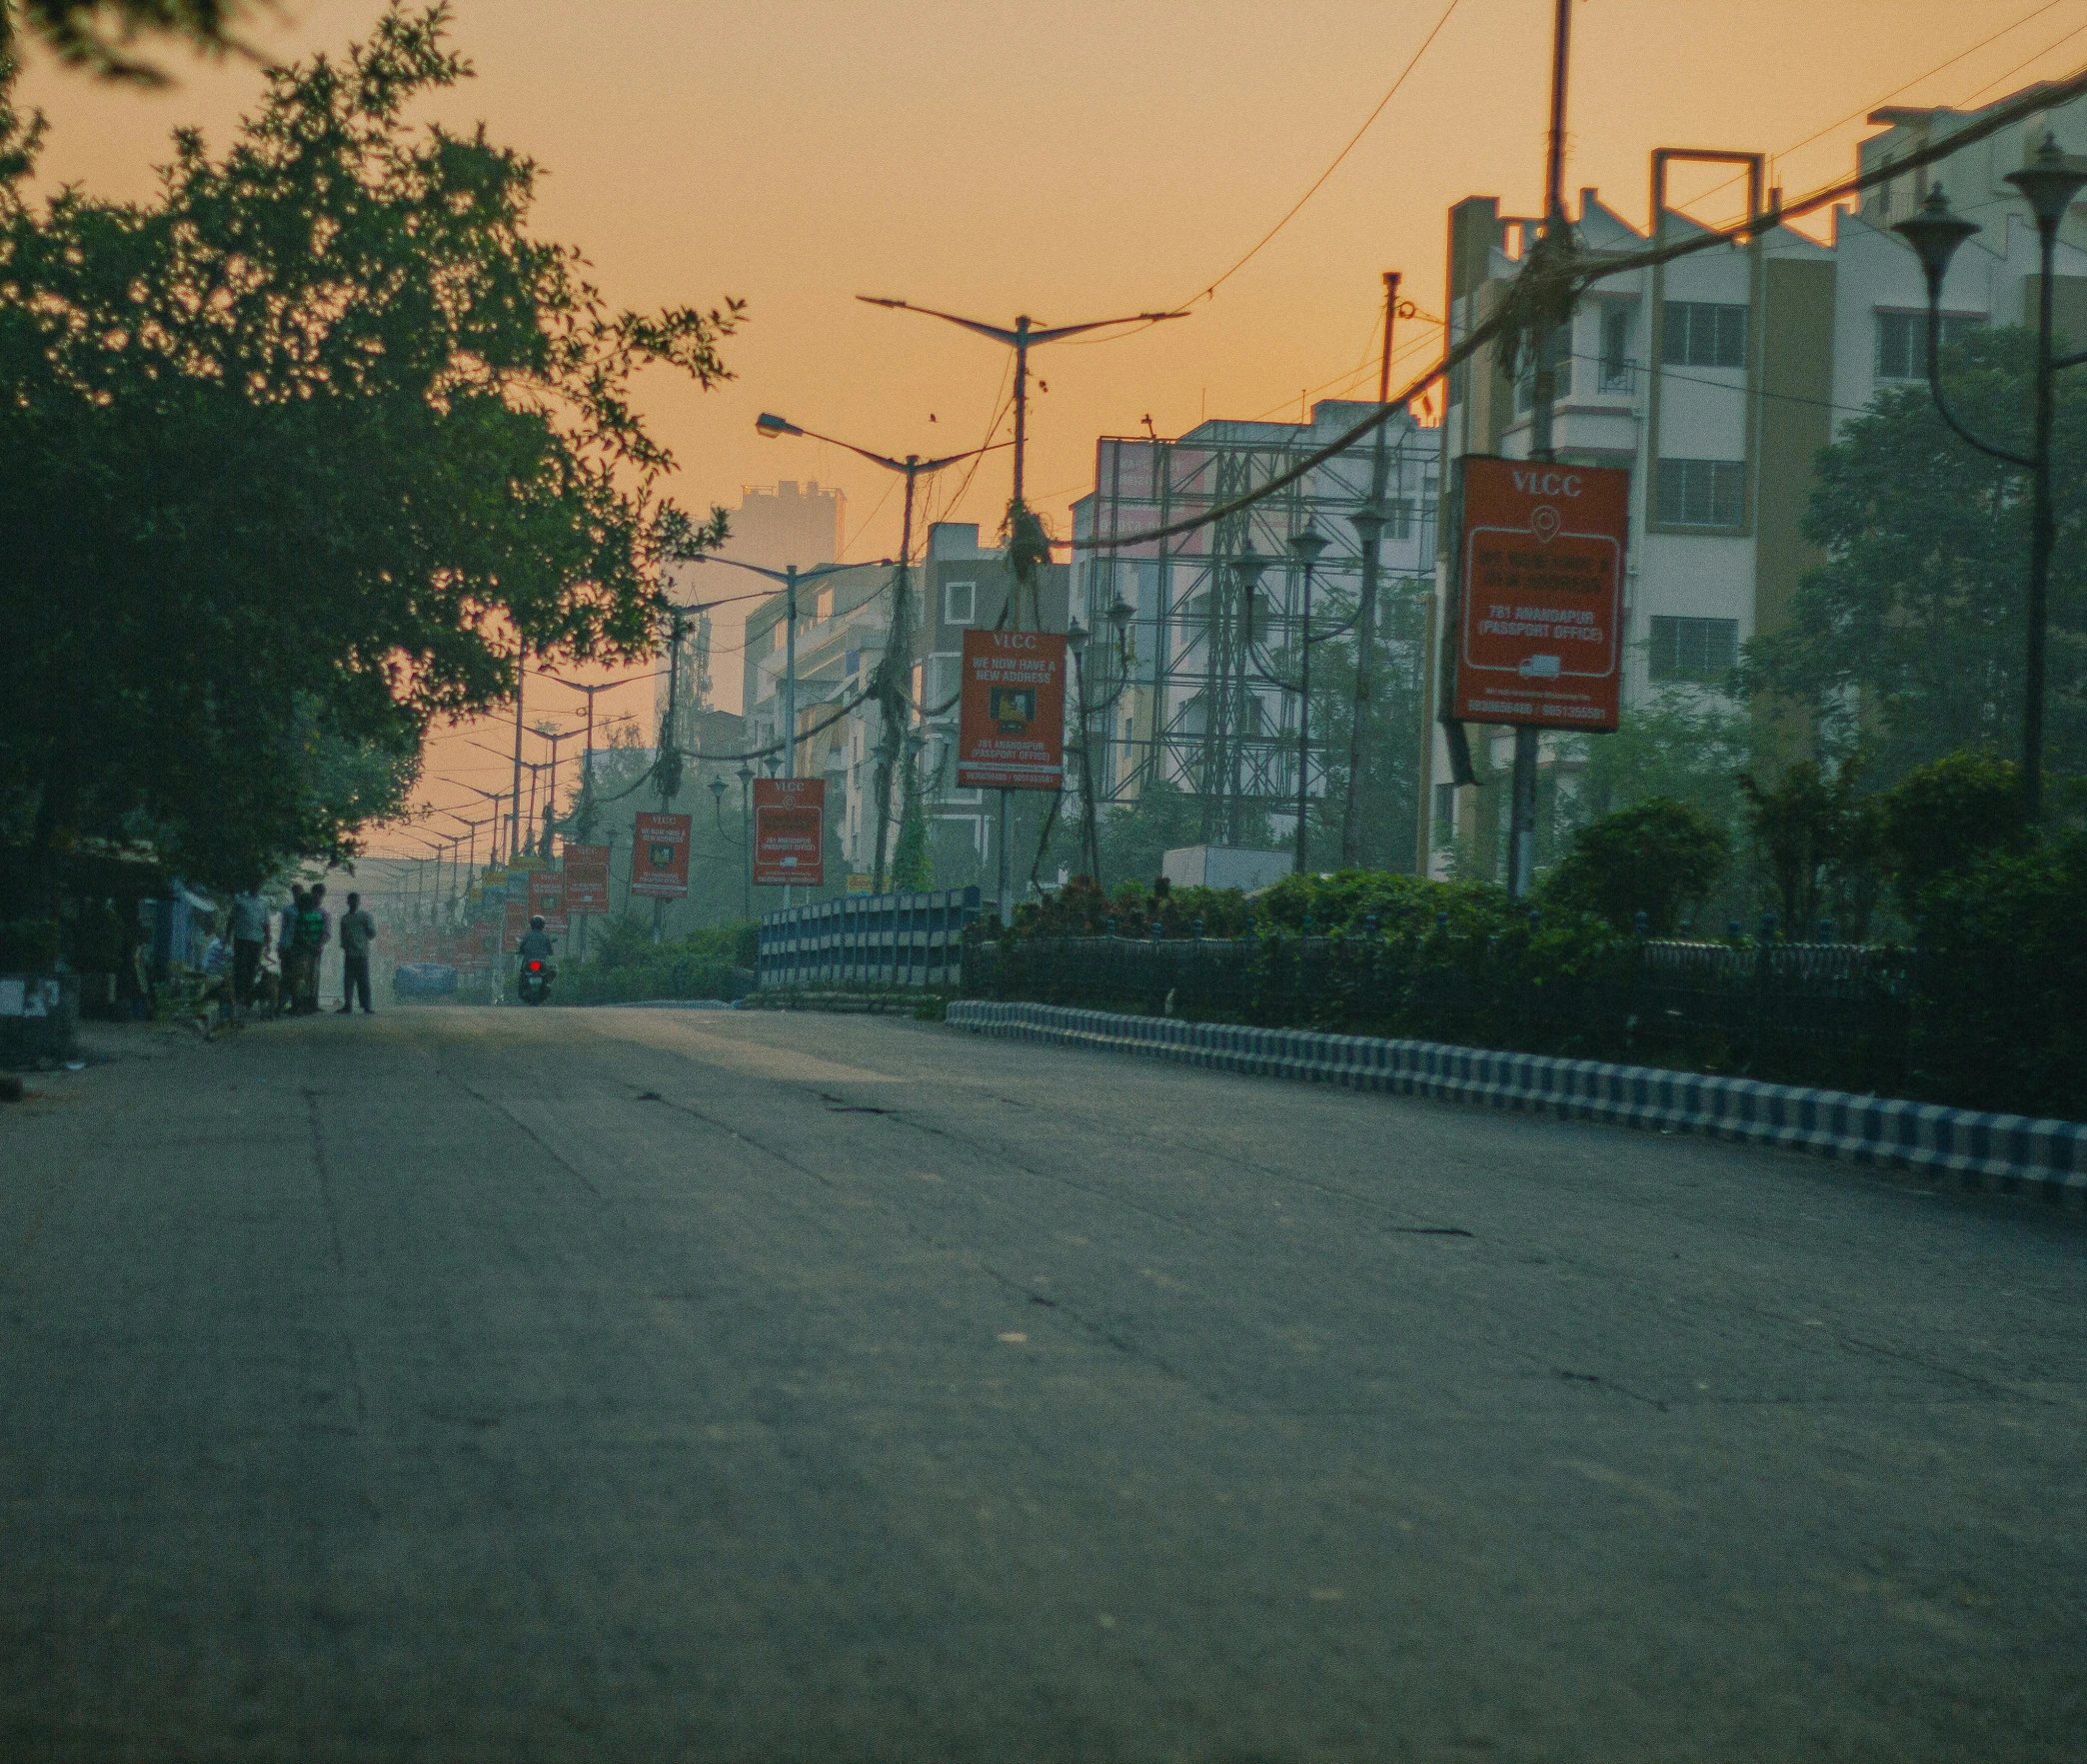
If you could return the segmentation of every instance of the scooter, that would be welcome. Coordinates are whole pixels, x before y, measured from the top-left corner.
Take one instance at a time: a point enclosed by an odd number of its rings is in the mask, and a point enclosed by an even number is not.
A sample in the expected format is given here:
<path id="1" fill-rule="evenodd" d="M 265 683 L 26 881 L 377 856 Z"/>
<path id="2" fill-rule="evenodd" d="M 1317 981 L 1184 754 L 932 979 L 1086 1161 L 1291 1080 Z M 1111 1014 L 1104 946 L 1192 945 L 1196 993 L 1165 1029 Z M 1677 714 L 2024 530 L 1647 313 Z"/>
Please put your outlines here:
<path id="1" fill-rule="evenodd" d="M 531 957 L 524 961 L 518 977 L 518 994 L 522 1002 L 529 1005 L 541 1005 L 547 1000 L 551 984 L 557 971 L 541 958 Z"/>

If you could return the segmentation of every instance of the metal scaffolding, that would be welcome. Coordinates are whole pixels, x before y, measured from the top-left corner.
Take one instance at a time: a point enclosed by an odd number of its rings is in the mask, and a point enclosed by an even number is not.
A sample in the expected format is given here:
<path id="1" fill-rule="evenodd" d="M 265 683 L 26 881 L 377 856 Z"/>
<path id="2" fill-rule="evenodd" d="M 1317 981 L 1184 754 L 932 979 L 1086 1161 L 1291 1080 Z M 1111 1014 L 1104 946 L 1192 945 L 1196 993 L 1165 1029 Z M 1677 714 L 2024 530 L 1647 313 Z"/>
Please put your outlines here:
<path id="1" fill-rule="evenodd" d="M 1310 424 L 1208 421 L 1179 439 L 1103 438 L 1097 448 L 1095 492 L 1074 506 L 1075 536 L 1094 545 L 1075 562 L 1074 602 L 1090 630 L 1102 632 L 1118 595 L 1131 611 L 1121 651 L 1089 659 L 1089 704 L 1107 719 L 1094 776 L 1098 802 L 1131 802 L 1150 780 L 1162 780 L 1199 798 L 1204 841 L 1235 846 L 1261 838 L 1269 814 L 1294 822 L 1298 764 L 1296 675 L 1303 571 L 1286 542 L 1309 525 L 1329 543 L 1314 569 L 1313 640 L 1323 643 L 1351 616 L 1361 578 L 1361 546 L 1350 517 L 1367 502 L 1372 456 L 1366 443 L 1334 457 L 1275 495 L 1177 540 L 1111 547 L 1110 535 L 1140 533 L 1217 505 L 1277 476 L 1355 422 L 1368 406 L 1328 402 L 1314 407 Z M 1385 620 L 1378 633 L 1409 657 L 1416 681 L 1423 664 L 1419 609 L 1432 590 L 1439 433 L 1400 416 L 1389 433 L 1388 515 L 1379 556 L 1386 604 L 1411 599 L 1417 616 Z M 1331 731 L 1312 730 L 1309 795 L 1321 795 Z M 1265 564 L 1256 586 L 1246 583 L 1237 565 L 1249 548 Z"/>

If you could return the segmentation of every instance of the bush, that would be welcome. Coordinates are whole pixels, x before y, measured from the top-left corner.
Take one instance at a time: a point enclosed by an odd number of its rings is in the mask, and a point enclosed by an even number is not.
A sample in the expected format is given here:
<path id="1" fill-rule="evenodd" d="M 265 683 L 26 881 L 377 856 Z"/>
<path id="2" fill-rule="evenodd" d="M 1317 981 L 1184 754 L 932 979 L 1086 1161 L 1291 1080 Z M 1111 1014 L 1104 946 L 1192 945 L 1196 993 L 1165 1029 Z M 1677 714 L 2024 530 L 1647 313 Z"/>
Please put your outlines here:
<path id="1" fill-rule="evenodd" d="M 1992 854 L 2022 853 L 2028 842 L 2019 765 L 1988 754 L 1967 750 L 1915 769 L 1878 800 L 1883 820 L 1882 851 L 1901 909 L 1910 920 L 1926 911 L 1928 896 L 1947 879 L 1960 876 Z"/>
<path id="2" fill-rule="evenodd" d="M 1248 909 L 1240 890 L 1190 886 L 1156 895 L 1141 882 L 1126 881 L 1111 894 L 1104 893 L 1089 877 L 1074 877 L 1040 903 L 1019 904 L 1013 931 L 1015 937 L 1094 936 L 1106 934 L 1112 920 L 1116 936 L 1148 939 L 1156 922 L 1161 938 L 1194 937 L 1199 920 L 1203 936 L 1226 939 L 1242 934 Z"/>
<path id="3" fill-rule="evenodd" d="M 1633 930 L 1637 912 L 1645 912 L 1651 935 L 1670 936 L 1683 916 L 1708 897 L 1720 880 L 1731 856 L 1726 835 L 1699 811 L 1672 799 L 1648 798 L 1577 829 L 1567 853 L 1544 883 L 1543 896 L 1547 903 L 1592 913 L 1619 930 Z"/>
<path id="4" fill-rule="evenodd" d="M 2087 1021 L 2080 1002 L 2087 997 L 2087 941 L 2081 937 L 2081 904 L 2087 900 L 2087 837 L 2074 831 L 2026 851 L 1991 851 L 1955 870 L 1939 872 L 1920 886 L 1925 911 L 1916 966 L 1919 1003 L 1913 1065 L 1922 1092 L 1950 1098 L 1976 1097 L 1978 1107 L 2087 1120 Z"/>
<path id="5" fill-rule="evenodd" d="M 734 998 L 746 988 L 741 977 L 756 964 L 759 925 L 751 923 L 702 928 L 678 939 L 654 945 L 647 926 L 636 916 L 625 916 L 596 927 L 588 959 L 561 962 L 559 992 L 572 1003 L 628 1002 L 652 998 Z"/>

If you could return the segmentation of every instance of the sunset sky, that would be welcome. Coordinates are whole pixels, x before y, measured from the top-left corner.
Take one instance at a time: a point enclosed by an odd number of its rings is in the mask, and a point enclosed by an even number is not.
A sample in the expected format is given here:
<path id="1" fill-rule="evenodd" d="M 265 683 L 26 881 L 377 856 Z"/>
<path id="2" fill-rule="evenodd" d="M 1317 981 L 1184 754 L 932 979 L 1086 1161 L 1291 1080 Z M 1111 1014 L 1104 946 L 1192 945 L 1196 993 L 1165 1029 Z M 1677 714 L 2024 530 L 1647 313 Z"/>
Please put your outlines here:
<path id="1" fill-rule="evenodd" d="M 1440 313 L 1445 207 L 1467 194 L 1495 194 L 1520 213 L 1538 204 L 1547 86 L 1549 0 L 1461 0 L 1378 121 L 1292 222 L 1208 298 L 1200 298 L 1323 172 L 1443 16 L 1446 0 L 1064 0 L 1048 6 L 913 0 L 906 4 L 697 4 L 690 0 L 460 0 L 454 37 L 479 74 L 440 107 L 541 162 L 540 232 L 584 247 L 611 302 L 640 307 L 744 297 L 749 321 L 725 351 L 738 379 L 708 395 L 662 377 L 647 388 L 648 416 L 679 458 L 682 502 L 737 504 L 741 485 L 816 478 L 848 492 L 848 557 L 873 558 L 897 549 L 898 504 L 882 474 L 822 445 L 757 440 L 753 420 L 765 409 L 885 452 L 954 452 L 983 440 L 1004 388 L 1003 352 L 934 321 L 857 304 L 856 293 L 892 295 L 1005 323 L 1024 310 L 1050 324 L 1190 303 L 1192 318 L 1115 341 L 1042 351 L 1030 470 L 1032 498 L 1058 532 L 1088 480 L 1097 435 L 1187 429 L 1203 416 L 1295 418 L 1302 396 L 1342 396 L 1368 381 L 1382 270 L 1397 269 L 1424 313 Z M 1767 150 L 1774 182 L 1797 194 L 1844 173 L 1878 103 L 1975 105 L 2087 61 L 2087 0 L 1586 0 L 1576 7 L 1568 188 L 1589 185 L 1642 225 L 1649 150 L 1661 144 Z M 255 67 L 174 57 L 170 92 L 114 91 L 32 61 L 25 94 L 52 118 L 45 175 L 114 195 L 146 195 L 173 125 L 195 121 L 218 143 L 260 84 Z M 274 59 L 344 45 L 382 11 L 372 0 L 287 0 L 251 37 Z M 448 806 L 466 798 L 443 777 L 497 786 L 504 767 L 449 734 L 432 750 L 427 797 Z M 1006 453 L 995 455 L 948 517 L 996 525 L 1008 494 Z M 1703 196 L 1701 218 L 1728 218 L 1737 190 Z M 737 656 L 718 666 L 724 702 L 737 703 Z M 1401 335 L 1418 353 L 1439 334 L 1414 322 Z M 649 686 L 604 698 L 648 709 Z"/>

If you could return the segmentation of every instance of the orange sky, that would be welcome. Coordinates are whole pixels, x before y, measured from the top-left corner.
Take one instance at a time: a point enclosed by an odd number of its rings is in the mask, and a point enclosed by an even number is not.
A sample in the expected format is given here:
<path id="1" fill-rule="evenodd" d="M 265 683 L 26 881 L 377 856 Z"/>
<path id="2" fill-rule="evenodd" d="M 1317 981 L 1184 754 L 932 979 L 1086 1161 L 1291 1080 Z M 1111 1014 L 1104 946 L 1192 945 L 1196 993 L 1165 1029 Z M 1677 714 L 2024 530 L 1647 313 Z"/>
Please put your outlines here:
<path id="1" fill-rule="evenodd" d="M 753 418 L 765 409 L 885 452 L 955 452 L 982 440 L 1002 388 L 1003 353 L 937 322 L 857 305 L 855 293 L 889 294 L 1006 323 L 1023 310 L 1054 323 L 1183 303 L 1224 272 L 1310 185 L 1396 78 L 1448 0 L 1060 0 L 1049 6 L 972 0 L 799 4 L 775 0 L 459 0 L 454 37 L 479 72 L 440 109 L 534 155 L 544 167 L 539 230 L 584 247 L 612 301 L 639 306 L 745 297 L 750 321 L 726 353 L 739 379 L 707 396 L 663 377 L 646 388 L 647 414 L 681 461 L 680 500 L 736 504 L 742 484 L 817 478 L 849 493 L 849 557 L 895 551 L 899 508 L 881 472 L 807 441 L 758 441 Z M 1527 212 L 1539 202 L 1550 11 L 1549 0 L 1459 0 L 1431 49 L 1361 143 L 1287 229 L 1185 320 L 1102 346 L 1064 345 L 1040 353 L 1030 469 L 1031 498 L 1058 528 L 1087 481 L 1097 434 L 1183 431 L 1202 416 L 1296 416 L 1301 389 L 1334 397 L 1368 381 L 1381 271 L 1396 268 L 1425 312 L 1440 313 L 1445 207 L 1474 192 Z M 1973 105 L 2087 61 L 2086 0 L 1583 0 L 1575 7 L 1569 188 L 1590 185 L 1641 224 L 1649 149 L 1663 144 L 1764 150 L 1792 194 L 1842 174 L 1875 103 Z M 118 195 L 145 195 L 172 125 L 197 121 L 218 141 L 259 84 L 253 68 L 173 59 L 171 93 L 114 92 L 32 62 L 25 93 L 52 117 L 47 175 Z M 288 0 L 254 40 L 276 57 L 346 42 L 382 10 L 373 0 Z M 445 735 L 430 754 L 430 772 L 498 788 L 501 763 Z M 1006 453 L 994 456 L 952 518 L 996 524 L 1007 497 Z M 650 706 L 647 685 L 601 699 L 631 712 Z M 737 701 L 737 656 L 718 665 L 725 702 Z M 452 805 L 467 793 L 431 780 L 427 796 Z M 1724 217 L 1732 191 L 1701 210 Z"/>

